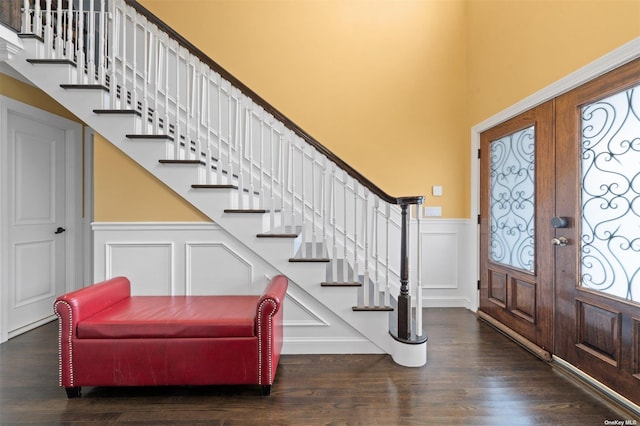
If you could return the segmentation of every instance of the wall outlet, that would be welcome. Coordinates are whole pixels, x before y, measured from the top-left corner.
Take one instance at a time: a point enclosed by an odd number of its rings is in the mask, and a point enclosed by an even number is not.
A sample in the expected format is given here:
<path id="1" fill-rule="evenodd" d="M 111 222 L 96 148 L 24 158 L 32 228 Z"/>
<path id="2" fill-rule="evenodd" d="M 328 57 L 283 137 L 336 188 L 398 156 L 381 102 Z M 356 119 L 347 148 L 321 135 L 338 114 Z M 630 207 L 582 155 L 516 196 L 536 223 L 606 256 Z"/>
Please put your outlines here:
<path id="1" fill-rule="evenodd" d="M 442 196 L 443 194 L 443 190 L 442 186 L 438 185 L 434 185 L 432 188 L 432 195 L 435 196 Z"/>

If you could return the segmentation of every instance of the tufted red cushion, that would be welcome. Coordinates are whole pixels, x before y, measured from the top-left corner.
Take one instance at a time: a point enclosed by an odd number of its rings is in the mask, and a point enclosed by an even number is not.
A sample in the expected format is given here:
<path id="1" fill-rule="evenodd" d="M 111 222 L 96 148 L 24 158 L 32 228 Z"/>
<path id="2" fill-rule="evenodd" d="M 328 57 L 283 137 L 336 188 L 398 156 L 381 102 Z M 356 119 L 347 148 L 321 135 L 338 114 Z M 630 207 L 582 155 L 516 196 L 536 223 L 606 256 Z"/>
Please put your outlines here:
<path id="1" fill-rule="evenodd" d="M 209 337 L 247 337 L 254 336 L 256 306 L 260 296 L 134 296 L 123 300 L 79 322 L 77 328 L 77 337 L 85 339 L 124 338 L 186 338 Z"/>

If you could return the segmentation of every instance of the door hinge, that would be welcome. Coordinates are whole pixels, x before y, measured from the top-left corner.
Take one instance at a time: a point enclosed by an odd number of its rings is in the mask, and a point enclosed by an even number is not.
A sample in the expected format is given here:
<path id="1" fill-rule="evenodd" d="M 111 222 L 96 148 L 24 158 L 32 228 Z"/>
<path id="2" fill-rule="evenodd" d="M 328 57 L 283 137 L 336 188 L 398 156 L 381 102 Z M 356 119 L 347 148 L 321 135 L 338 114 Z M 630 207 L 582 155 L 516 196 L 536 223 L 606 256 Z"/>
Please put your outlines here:
<path id="1" fill-rule="evenodd" d="M 477 289 L 480 290 L 481 288 L 481 282 L 479 279 L 477 282 Z"/>
<path id="2" fill-rule="evenodd" d="M 481 215 L 478 215 L 477 218 L 477 224 L 480 225 L 481 223 Z"/>
<path id="3" fill-rule="evenodd" d="M 478 149 L 477 152 L 477 158 L 480 159 L 481 157 L 481 149 Z"/>

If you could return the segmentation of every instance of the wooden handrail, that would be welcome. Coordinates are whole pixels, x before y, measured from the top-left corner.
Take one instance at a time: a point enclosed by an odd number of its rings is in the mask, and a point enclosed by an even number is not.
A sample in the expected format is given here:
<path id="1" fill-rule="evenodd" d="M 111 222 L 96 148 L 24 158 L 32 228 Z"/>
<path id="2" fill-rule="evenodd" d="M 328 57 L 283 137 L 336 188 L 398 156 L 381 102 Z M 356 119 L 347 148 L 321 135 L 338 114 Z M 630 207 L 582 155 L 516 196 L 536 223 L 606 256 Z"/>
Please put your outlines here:
<path id="1" fill-rule="evenodd" d="M 255 103 L 272 115 L 283 124 L 346 172 L 353 178 L 383 200 L 391 204 L 422 204 L 424 196 L 395 197 L 388 194 L 344 161 L 301 128 L 291 120 L 216 62 L 159 18 L 135 0 L 125 0 L 125 3 L 133 8 L 150 22 L 154 24 L 209 67 L 251 99 Z"/>

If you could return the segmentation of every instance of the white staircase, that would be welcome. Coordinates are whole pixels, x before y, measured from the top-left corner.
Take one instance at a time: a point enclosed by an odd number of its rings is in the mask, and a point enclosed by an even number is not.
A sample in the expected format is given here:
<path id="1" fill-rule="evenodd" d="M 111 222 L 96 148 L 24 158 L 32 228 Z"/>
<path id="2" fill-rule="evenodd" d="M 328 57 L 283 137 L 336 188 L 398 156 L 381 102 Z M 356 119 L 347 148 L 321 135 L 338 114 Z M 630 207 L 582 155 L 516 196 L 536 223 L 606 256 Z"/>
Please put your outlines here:
<path id="1" fill-rule="evenodd" d="M 422 332 L 420 270 L 411 271 L 418 284 L 409 288 L 408 246 L 412 235 L 406 227 L 408 206 L 421 204 L 422 197 L 392 198 L 340 160 L 200 52 L 132 0 L 91 1 L 90 10 L 81 10 L 81 3 L 63 8 L 62 2 L 24 2 L 23 29 L 19 39 L 3 44 L 7 63 L 218 224 L 261 258 L 345 321 L 401 365 L 418 366 L 426 364 L 426 337 Z M 407 317 L 398 322 L 398 310 Z M 75 34 L 94 34 L 76 39 Z"/>

